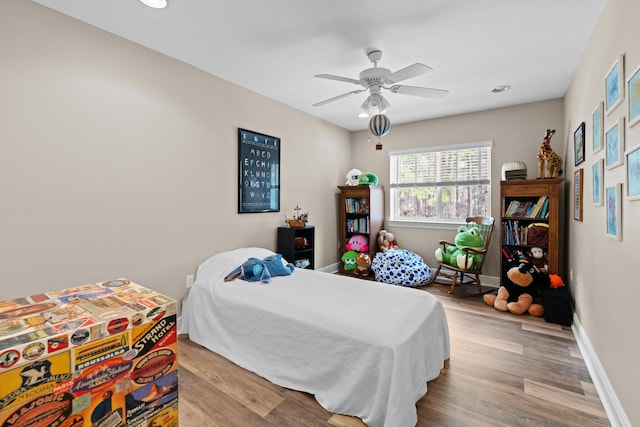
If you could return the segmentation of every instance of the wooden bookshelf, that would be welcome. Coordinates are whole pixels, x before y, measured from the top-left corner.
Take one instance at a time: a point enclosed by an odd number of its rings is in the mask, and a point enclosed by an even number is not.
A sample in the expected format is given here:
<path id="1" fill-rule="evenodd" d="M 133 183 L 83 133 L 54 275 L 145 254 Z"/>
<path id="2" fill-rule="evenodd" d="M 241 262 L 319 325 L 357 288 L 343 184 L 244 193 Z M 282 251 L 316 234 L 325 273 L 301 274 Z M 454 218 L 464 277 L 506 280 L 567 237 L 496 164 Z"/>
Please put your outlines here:
<path id="1" fill-rule="evenodd" d="M 562 267 L 563 261 L 563 238 L 560 227 L 563 193 L 563 179 L 539 179 L 535 180 L 517 180 L 501 181 L 501 239 L 502 261 L 502 278 L 504 278 L 508 268 L 516 262 L 519 256 L 528 255 L 532 247 L 541 247 L 545 252 L 548 263 L 549 274 L 557 274 L 563 277 Z M 536 240 L 532 242 L 533 230 L 537 232 L 543 230 L 548 231 L 547 238 L 541 241 L 539 237 L 541 233 L 535 233 Z"/>
<path id="2" fill-rule="evenodd" d="M 384 220 L 384 190 L 382 186 L 369 186 L 365 185 L 351 186 L 337 186 L 340 190 L 339 210 L 340 246 L 339 259 L 346 251 L 346 244 L 351 236 L 358 234 L 364 235 L 368 238 L 369 254 L 372 260 L 378 250 L 377 238 L 380 230 L 382 229 Z"/>

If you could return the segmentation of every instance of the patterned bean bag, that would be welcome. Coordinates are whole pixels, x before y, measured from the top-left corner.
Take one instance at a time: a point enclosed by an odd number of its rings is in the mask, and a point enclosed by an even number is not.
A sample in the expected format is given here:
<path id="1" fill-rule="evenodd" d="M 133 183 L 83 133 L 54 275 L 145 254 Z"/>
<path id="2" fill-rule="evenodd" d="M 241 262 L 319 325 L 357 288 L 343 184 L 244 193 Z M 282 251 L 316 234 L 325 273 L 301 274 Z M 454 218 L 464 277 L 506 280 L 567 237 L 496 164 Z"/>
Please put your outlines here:
<path id="1" fill-rule="evenodd" d="M 371 268 L 375 275 L 376 280 L 380 282 L 396 285 L 409 286 L 420 286 L 431 282 L 433 278 L 433 274 L 431 270 L 420 256 L 408 250 L 400 249 L 392 249 L 385 252 L 378 252 L 375 256 L 372 262 Z"/>

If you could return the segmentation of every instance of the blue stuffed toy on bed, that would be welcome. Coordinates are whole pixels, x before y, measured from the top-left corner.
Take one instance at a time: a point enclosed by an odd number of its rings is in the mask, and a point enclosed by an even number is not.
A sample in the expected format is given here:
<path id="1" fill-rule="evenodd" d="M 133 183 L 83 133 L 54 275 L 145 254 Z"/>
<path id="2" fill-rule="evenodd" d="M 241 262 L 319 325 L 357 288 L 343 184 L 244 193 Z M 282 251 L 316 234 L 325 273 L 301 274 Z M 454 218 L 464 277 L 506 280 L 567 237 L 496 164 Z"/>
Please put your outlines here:
<path id="1" fill-rule="evenodd" d="M 224 281 L 231 281 L 237 278 L 250 282 L 254 282 L 259 281 L 263 283 L 269 283 L 272 276 L 284 276 L 291 275 L 295 268 L 292 263 L 283 264 L 282 258 L 282 254 L 275 254 L 267 257 L 262 260 L 252 257 L 250 258 L 240 266 L 236 268 L 224 278 Z"/>
<path id="2" fill-rule="evenodd" d="M 373 259 L 371 267 L 377 281 L 394 285 L 411 286 L 411 287 L 424 285 L 432 281 L 433 275 L 431 270 L 420 256 L 408 250 L 400 249 L 392 249 L 385 252 L 378 252 Z"/>

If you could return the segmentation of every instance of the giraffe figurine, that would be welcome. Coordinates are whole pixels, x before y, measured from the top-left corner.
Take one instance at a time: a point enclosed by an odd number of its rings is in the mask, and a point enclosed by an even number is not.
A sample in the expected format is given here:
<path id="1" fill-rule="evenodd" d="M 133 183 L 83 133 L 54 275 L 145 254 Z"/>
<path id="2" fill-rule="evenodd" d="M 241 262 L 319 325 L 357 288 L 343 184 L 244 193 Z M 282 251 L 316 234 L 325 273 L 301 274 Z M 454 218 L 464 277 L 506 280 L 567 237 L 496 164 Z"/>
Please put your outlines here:
<path id="1" fill-rule="evenodd" d="M 562 171 L 562 158 L 556 153 L 552 149 L 550 145 L 551 137 L 555 134 L 556 130 L 547 129 L 540 149 L 537 155 L 538 163 L 538 178 L 557 178 Z"/>

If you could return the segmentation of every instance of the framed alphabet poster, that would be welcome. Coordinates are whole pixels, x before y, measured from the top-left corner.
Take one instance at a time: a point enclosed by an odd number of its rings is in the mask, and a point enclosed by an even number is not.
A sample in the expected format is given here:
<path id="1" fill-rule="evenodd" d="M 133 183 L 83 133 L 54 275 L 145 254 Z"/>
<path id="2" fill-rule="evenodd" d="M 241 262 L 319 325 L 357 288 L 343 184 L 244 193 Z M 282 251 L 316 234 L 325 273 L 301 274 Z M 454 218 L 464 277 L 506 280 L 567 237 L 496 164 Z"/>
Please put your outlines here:
<path id="1" fill-rule="evenodd" d="M 280 138 L 239 128 L 238 136 L 239 186 L 238 213 L 280 212 L 280 195 L 279 191 L 280 169 Z"/>

